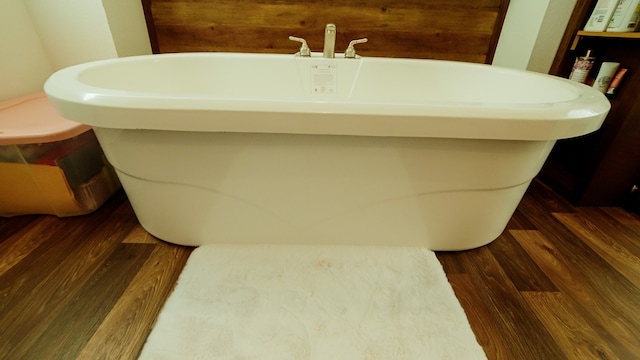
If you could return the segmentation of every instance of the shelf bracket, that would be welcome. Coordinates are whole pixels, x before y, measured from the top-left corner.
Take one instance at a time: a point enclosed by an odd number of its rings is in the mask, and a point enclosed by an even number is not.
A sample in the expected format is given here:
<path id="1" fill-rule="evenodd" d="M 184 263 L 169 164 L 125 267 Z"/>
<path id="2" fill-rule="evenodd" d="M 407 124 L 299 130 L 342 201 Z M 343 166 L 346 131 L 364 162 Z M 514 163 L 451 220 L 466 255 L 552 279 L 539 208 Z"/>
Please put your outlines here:
<path id="1" fill-rule="evenodd" d="M 578 44 L 582 38 L 582 35 L 578 34 L 577 33 L 574 37 L 573 41 L 571 45 L 570 50 L 574 50 L 576 49 Z"/>

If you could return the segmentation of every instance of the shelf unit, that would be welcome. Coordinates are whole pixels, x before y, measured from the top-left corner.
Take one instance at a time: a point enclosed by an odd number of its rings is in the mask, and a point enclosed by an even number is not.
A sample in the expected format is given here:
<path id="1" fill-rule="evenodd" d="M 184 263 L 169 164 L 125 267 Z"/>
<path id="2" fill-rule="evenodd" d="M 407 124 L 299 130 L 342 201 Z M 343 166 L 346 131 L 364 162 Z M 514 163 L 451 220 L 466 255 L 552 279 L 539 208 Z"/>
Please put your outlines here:
<path id="1" fill-rule="evenodd" d="M 570 50 L 576 50 L 577 46 L 582 38 L 587 37 L 602 37 L 607 38 L 630 39 L 640 39 L 640 32 L 592 32 L 580 30 L 575 34 Z"/>
<path id="2" fill-rule="evenodd" d="M 602 61 L 616 61 L 629 70 L 619 89 L 618 95 L 609 98 L 612 108 L 600 130 L 577 138 L 558 141 L 539 175 L 540 179 L 575 205 L 614 206 L 624 206 L 637 196 L 631 193 L 632 186 L 640 184 L 640 33 L 588 32 L 581 31 L 597 0 L 578 0 L 577 4 L 564 36 L 553 64 L 550 73 L 562 77 L 568 77 L 576 57 L 584 55 L 590 49 L 596 60 L 591 76 L 595 76 Z"/>

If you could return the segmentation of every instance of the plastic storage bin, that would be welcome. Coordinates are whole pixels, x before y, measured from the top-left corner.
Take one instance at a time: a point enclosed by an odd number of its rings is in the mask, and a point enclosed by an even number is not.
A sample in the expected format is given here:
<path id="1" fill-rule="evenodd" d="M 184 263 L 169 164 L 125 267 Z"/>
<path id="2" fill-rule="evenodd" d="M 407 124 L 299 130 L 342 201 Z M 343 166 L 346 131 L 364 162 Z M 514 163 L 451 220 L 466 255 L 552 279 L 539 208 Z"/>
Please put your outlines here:
<path id="1" fill-rule="evenodd" d="M 90 127 L 70 121 L 57 114 L 44 93 L 38 93 L 0 102 L 0 217 L 29 214 L 50 214 L 60 216 L 68 216 L 85 214 L 93 211 L 99 207 L 121 187 L 112 167 L 108 164 L 93 132 Z"/>

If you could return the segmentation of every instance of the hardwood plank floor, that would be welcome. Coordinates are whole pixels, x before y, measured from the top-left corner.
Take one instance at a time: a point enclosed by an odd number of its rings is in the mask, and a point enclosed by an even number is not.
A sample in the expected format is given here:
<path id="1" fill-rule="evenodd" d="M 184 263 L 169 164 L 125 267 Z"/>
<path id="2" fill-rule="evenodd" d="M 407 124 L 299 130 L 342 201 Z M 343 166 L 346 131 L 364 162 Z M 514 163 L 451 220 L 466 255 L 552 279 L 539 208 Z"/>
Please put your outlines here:
<path id="1" fill-rule="evenodd" d="M 534 181 L 503 234 L 488 246 L 462 252 L 437 252 L 438 257 L 481 345 L 490 359 L 640 359 L 640 217 L 619 208 L 573 207 L 542 184 Z M 164 302 L 170 293 L 192 249 L 158 241 L 140 227 L 124 194 L 120 192 L 96 212 L 84 216 L 68 218 L 32 215 L 0 219 L 0 359 L 135 359 L 144 343 Z"/>

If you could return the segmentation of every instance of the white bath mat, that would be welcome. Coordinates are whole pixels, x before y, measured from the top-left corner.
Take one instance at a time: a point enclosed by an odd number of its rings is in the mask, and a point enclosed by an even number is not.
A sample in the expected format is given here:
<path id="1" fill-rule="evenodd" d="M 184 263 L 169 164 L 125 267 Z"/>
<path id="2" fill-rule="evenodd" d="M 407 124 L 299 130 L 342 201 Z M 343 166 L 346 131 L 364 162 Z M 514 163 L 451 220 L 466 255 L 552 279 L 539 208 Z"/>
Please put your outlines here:
<path id="1" fill-rule="evenodd" d="M 434 253 L 419 248 L 264 245 L 238 246 L 206 245 L 198 248 L 191 255 L 174 291 L 166 303 L 140 355 L 140 359 L 414 359 L 487 359 L 479 345 Z"/>

